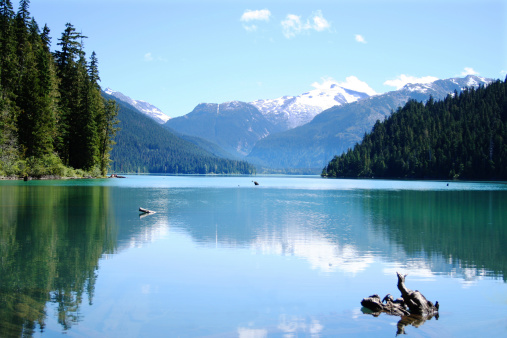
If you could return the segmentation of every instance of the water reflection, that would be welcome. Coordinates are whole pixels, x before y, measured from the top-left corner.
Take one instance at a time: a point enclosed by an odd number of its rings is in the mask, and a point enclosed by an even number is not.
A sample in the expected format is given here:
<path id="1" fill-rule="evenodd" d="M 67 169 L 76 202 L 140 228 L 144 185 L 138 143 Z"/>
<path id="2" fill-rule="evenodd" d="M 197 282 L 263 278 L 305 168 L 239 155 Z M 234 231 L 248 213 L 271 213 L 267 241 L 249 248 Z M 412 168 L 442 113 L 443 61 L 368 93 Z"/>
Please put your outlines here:
<path id="1" fill-rule="evenodd" d="M 199 192 L 182 190 L 176 193 L 178 202 L 170 197 L 171 223 L 189 232 L 197 243 L 230 247 L 247 247 L 258 253 L 301 257 L 309 261 L 313 268 L 328 272 L 339 270 L 354 274 L 364 270 L 379 256 L 394 263 L 393 270 L 403 268 L 417 271 L 421 275 L 431 276 L 434 272 L 471 280 L 487 275 L 505 278 L 507 269 L 507 252 L 505 245 L 507 239 L 506 216 L 507 194 L 502 191 L 391 191 L 376 190 L 352 191 L 259 190 L 245 189 L 203 189 Z"/>
<path id="2" fill-rule="evenodd" d="M 370 228 L 375 235 L 388 238 L 390 243 L 400 245 L 411 258 L 419 258 L 434 271 L 454 276 L 458 275 L 466 280 L 472 280 L 486 274 L 506 278 L 507 266 L 507 250 L 505 245 L 507 238 L 507 208 L 507 193 L 500 191 L 452 191 L 446 192 L 424 191 L 408 191 L 390 192 L 372 191 L 364 201 L 364 209 L 374 217 Z"/>
<path id="3" fill-rule="evenodd" d="M 140 267 L 144 274 L 140 277 L 124 281 L 119 288 L 113 272 L 111 286 L 129 294 L 122 298 L 124 308 L 103 306 L 89 311 L 109 316 L 115 330 L 128 329 L 119 313 L 136 313 L 137 322 L 148 323 L 149 316 L 158 311 L 171 314 L 163 321 L 177 327 L 183 322 L 197 323 L 199 314 L 206 313 L 210 323 L 215 317 L 231 326 L 239 336 L 265 336 L 269 333 L 293 335 L 304 332 L 316 336 L 329 332 L 329 321 L 312 315 L 343 306 L 350 312 L 360 302 L 351 295 L 340 295 L 353 299 L 336 306 L 329 296 L 338 287 L 352 289 L 350 284 L 382 273 L 394 277 L 397 270 L 410 270 L 410 275 L 436 279 L 441 274 L 472 281 L 491 276 L 505 279 L 507 256 L 506 248 L 507 196 L 506 191 L 453 191 L 302 189 L 265 188 L 266 184 L 259 189 L 236 187 L 159 188 L 82 186 L 2 186 L 0 190 L 0 258 L 0 336 L 30 335 L 38 329 L 43 330 L 49 317 L 48 304 L 57 310 L 57 320 L 64 332 L 83 319 L 83 304 L 100 303 L 95 294 L 99 260 L 104 254 L 117 254 L 110 267 L 125 259 L 122 276 L 138 276 Z M 158 212 L 153 215 L 139 218 L 139 205 Z M 313 287 L 315 281 L 322 284 L 326 294 L 321 295 Z M 214 315 L 216 307 L 227 308 L 227 314 Z M 310 310 L 295 309 L 299 304 L 316 306 Z M 164 324 L 150 322 L 154 333 Z M 293 282 L 294 275 L 305 280 L 301 285 Z M 382 271 L 374 265 L 382 260 Z M 149 248 L 149 250 L 127 250 L 131 248 Z M 246 303 L 250 312 L 242 314 Z M 325 302 L 333 303 L 322 311 Z M 141 295 L 130 292 L 139 289 Z M 103 296 L 111 290 L 102 290 Z"/>
<path id="4" fill-rule="evenodd" d="M 83 301 L 93 304 L 95 284 L 97 277 L 98 261 L 102 254 L 114 252 L 116 236 L 113 216 L 108 212 L 109 204 L 108 189 L 103 187 L 84 188 L 80 187 L 38 187 L 34 186 L 18 187 L 3 186 L 0 190 L 0 212 L 1 216 L 0 229 L 0 256 L 2 260 L 0 267 L 0 336 L 30 336 L 37 330 L 43 331 L 47 316 L 46 303 L 55 303 L 57 310 L 58 322 L 65 331 L 81 320 L 79 311 Z"/>

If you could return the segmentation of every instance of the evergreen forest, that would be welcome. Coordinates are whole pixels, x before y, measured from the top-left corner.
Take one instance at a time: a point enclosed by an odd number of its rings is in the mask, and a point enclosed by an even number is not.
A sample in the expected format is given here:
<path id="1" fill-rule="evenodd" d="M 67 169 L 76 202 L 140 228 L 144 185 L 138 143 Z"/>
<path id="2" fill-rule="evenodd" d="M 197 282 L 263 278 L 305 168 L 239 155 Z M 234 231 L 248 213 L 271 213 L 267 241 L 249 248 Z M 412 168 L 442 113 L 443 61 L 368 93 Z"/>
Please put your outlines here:
<path id="1" fill-rule="evenodd" d="M 484 87 L 466 89 L 460 93 L 456 92 L 439 101 L 430 98 L 425 104 L 412 99 L 382 122 L 377 121 L 370 133 L 365 134 L 361 143 L 339 156 L 335 156 L 322 171 L 323 177 L 386 178 L 444 179 L 490 180 L 507 180 L 507 79 L 503 82 L 499 80 Z"/>
<path id="2" fill-rule="evenodd" d="M 50 176 L 104 176 L 107 172 L 110 162 L 110 154 L 118 122 L 117 118 L 118 108 L 113 100 L 106 101 L 101 95 L 97 56 L 94 51 L 89 58 L 85 55 L 83 42 L 87 37 L 76 31 L 72 24 L 68 23 L 56 44 L 58 48 L 52 53 L 50 31 L 46 25 L 41 29 L 29 11 L 29 0 L 20 0 L 18 12 L 14 12 L 11 0 L 0 0 L 0 176 L 31 176 L 35 177 Z"/>
<path id="3" fill-rule="evenodd" d="M 183 174 L 255 174 L 255 167 L 245 161 L 220 158 L 205 150 L 191 142 L 180 137 L 139 112 L 130 105 L 118 100 L 119 113 L 118 117 L 121 121 L 118 125 L 120 129 L 114 139 L 116 144 L 111 153 L 111 171 L 119 173 L 160 173 Z M 115 98 L 104 93 L 102 95 L 108 99 Z"/>

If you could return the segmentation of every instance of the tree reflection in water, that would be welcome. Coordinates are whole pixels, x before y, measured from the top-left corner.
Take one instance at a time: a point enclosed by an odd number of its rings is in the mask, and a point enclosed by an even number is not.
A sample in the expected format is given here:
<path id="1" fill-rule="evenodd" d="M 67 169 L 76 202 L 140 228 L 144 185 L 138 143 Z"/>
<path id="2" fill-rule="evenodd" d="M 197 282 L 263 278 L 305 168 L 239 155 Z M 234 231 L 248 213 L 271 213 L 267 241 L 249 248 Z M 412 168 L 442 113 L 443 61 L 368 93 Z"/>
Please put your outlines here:
<path id="1" fill-rule="evenodd" d="M 93 301 L 93 297 L 99 258 L 105 253 L 114 253 L 116 245 L 115 223 L 109 211 L 109 193 L 107 187 L 52 187 L 33 186 L 13 187 L 5 186 L 0 189 L 0 258 L 0 336 L 32 336 L 36 330 L 44 331 L 48 303 L 54 303 L 58 312 L 58 321 L 65 332 L 80 320 L 80 308 L 85 294 L 90 305 Z"/>

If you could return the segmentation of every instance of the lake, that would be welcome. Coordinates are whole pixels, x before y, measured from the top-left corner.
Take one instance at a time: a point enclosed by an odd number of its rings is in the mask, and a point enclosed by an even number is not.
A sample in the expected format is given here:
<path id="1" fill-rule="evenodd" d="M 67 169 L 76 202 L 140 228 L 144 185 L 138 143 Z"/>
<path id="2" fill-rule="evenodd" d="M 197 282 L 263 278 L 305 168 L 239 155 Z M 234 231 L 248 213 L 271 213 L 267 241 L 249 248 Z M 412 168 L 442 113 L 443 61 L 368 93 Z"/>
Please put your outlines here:
<path id="1" fill-rule="evenodd" d="M 303 337 L 360 336 L 394 337 L 400 329 L 412 337 L 507 336 L 507 187 L 506 183 L 322 179 L 318 177 L 266 176 L 244 177 L 177 176 L 133 175 L 123 179 L 41 181 L 0 181 L 0 336 L 69 337 Z M 398 317 L 385 314 L 375 317 L 362 311 L 361 299 L 373 294 L 398 296 L 396 271 L 407 274 L 406 287 L 421 291 L 429 300 L 440 303 L 439 317 L 406 325 Z M 154 210 L 156 214 L 140 215 L 138 207 Z"/>

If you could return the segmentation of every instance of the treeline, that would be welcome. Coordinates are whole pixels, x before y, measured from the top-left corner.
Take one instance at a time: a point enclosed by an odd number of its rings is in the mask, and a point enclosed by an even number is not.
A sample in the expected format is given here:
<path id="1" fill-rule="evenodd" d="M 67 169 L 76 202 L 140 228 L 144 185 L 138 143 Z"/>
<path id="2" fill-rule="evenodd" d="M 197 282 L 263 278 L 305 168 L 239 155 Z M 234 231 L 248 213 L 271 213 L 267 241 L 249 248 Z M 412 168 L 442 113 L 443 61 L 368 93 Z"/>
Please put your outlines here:
<path id="1" fill-rule="evenodd" d="M 431 98 L 426 104 L 410 100 L 404 107 L 400 108 L 383 122 L 377 122 L 370 133 L 365 135 L 361 143 L 340 156 L 336 156 L 323 170 L 322 177 L 355 177 L 441 179 L 486 179 L 503 180 L 507 179 L 507 79 L 503 82 L 498 80 L 485 87 L 473 88 L 447 96 L 444 100 L 436 101 Z"/>
<path id="2" fill-rule="evenodd" d="M 29 0 L 20 0 L 18 12 L 14 12 L 11 0 L 0 0 L 0 176 L 43 176 L 47 175 L 62 176 L 87 175 L 98 176 L 106 174 L 109 164 L 109 154 L 113 144 L 112 139 L 116 130 L 117 105 L 112 101 L 106 101 L 102 98 L 99 84 L 98 60 L 94 51 L 87 60 L 83 47 L 83 41 L 86 37 L 76 31 L 69 22 L 57 43 L 59 50 L 51 52 L 50 31 L 46 24 L 41 30 L 34 18 L 29 15 Z"/>
<path id="3" fill-rule="evenodd" d="M 118 101 L 119 111 L 118 117 L 122 121 L 117 125 L 121 128 L 114 139 L 116 144 L 111 153 L 111 171 L 118 173 L 160 173 L 183 174 L 255 174 L 255 167 L 245 161 L 226 159 L 215 156 L 189 141 L 182 139 L 122 101 Z M 113 97 L 103 93 L 104 97 L 113 99 Z"/>

